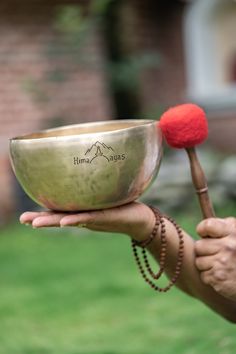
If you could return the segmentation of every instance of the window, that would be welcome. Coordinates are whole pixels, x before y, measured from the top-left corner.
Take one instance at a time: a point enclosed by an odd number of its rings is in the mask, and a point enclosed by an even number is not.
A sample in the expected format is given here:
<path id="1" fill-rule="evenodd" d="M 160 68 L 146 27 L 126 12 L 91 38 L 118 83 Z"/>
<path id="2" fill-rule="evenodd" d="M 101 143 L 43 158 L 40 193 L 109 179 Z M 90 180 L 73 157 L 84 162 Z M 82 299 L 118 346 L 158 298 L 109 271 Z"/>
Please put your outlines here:
<path id="1" fill-rule="evenodd" d="M 236 1 L 232 0 L 196 0 L 188 6 L 185 18 L 185 45 L 186 53 L 187 75 L 188 82 L 187 91 L 188 98 L 200 104 L 209 109 L 215 109 L 236 108 Z"/>

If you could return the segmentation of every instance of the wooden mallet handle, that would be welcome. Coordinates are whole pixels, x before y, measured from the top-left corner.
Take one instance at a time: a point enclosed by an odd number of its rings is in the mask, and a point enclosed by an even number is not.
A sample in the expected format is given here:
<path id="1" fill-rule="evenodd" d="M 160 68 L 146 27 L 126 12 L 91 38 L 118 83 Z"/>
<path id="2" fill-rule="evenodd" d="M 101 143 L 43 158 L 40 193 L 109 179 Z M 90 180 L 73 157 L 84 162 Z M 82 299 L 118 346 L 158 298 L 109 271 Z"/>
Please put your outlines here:
<path id="1" fill-rule="evenodd" d="M 191 171 L 192 179 L 199 201 L 203 217 L 204 218 L 216 217 L 215 216 L 214 210 L 208 193 L 208 188 L 206 178 L 200 163 L 197 156 L 196 151 L 194 147 L 190 148 L 186 148 L 190 163 L 190 167 Z"/>

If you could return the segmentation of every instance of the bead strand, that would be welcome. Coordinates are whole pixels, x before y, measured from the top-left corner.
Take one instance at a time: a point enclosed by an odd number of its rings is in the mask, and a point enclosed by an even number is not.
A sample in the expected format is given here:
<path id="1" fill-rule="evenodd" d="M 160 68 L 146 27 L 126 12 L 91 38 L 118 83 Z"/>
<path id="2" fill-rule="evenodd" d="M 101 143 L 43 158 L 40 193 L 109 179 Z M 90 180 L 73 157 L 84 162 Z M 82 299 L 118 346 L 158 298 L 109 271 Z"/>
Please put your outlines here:
<path id="1" fill-rule="evenodd" d="M 136 241 L 132 239 L 132 246 L 134 257 L 140 272 L 143 278 L 150 286 L 150 287 L 159 292 L 165 292 L 169 290 L 176 282 L 180 274 L 182 266 L 184 253 L 184 238 L 182 230 L 178 224 L 174 220 L 168 216 L 162 215 L 159 210 L 153 207 L 150 207 L 154 213 L 156 220 L 155 225 L 151 234 L 147 239 L 141 242 Z M 167 247 L 166 235 L 165 222 L 164 218 L 170 221 L 175 228 L 177 232 L 179 240 L 179 248 L 176 266 L 173 276 L 165 287 L 160 287 L 154 283 L 151 279 L 148 278 L 146 272 L 150 275 L 152 279 L 156 280 L 160 278 L 164 271 L 165 265 Z M 159 260 L 160 268 L 156 275 L 151 268 L 146 251 L 145 247 L 157 236 L 158 229 L 160 225 L 160 237 L 161 241 L 160 254 L 160 262 Z M 145 268 L 143 266 L 138 253 L 137 247 L 141 247 L 142 251 L 143 261 Z"/>

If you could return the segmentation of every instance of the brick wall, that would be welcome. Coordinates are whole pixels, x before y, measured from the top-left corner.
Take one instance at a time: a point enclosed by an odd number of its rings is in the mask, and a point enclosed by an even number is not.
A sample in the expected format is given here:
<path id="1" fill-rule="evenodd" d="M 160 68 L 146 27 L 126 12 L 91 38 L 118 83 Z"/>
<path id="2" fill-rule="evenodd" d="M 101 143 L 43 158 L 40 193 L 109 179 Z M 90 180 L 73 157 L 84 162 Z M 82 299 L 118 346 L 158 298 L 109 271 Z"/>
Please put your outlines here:
<path id="1" fill-rule="evenodd" d="M 97 120 L 110 119 L 112 114 L 110 98 L 106 86 L 106 78 L 102 69 L 105 58 L 103 42 L 98 27 L 87 39 L 83 47 L 83 55 L 93 59 L 92 66 L 81 65 L 66 55 L 61 55 L 57 58 L 49 55 L 49 51 L 59 38 L 53 26 L 56 8 L 61 5 L 77 3 L 79 1 L 45 0 L 36 1 L 22 0 L 3 0 L 0 5 L 0 137 L 0 184 L 2 189 L 0 207 L 0 222 L 5 220 L 8 215 L 15 209 L 16 199 L 13 186 L 14 182 L 8 159 L 8 138 L 59 124 L 66 124 Z"/>
<path id="2" fill-rule="evenodd" d="M 163 110 L 170 105 L 181 103 L 185 100 L 186 81 L 185 74 L 185 64 L 184 59 L 182 21 L 185 3 L 179 1 L 151 0 L 147 1 L 137 0 L 131 0 L 124 3 L 122 11 L 122 20 L 123 42 L 124 50 L 129 53 L 155 53 L 159 54 L 159 61 L 154 68 L 145 70 L 141 76 L 140 97 L 143 112 L 154 112 Z"/>

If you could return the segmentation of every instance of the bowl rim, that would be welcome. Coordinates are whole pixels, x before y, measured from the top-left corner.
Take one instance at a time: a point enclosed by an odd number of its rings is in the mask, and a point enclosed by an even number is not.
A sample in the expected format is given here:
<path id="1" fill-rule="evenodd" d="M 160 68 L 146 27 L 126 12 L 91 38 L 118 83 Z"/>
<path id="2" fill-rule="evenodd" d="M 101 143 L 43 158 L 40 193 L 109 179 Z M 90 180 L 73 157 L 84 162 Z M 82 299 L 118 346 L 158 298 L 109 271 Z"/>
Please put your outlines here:
<path id="1" fill-rule="evenodd" d="M 156 124 L 156 128 L 158 129 L 158 120 L 150 119 L 118 119 L 116 120 L 112 120 L 89 122 L 81 123 L 65 125 L 47 129 L 44 129 L 33 132 L 19 136 L 13 137 L 9 139 L 10 143 L 20 141 L 24 142 L 41 141 L 50 141 L 67 140 L 73 138 L 71 137 L 77 138 L 79 137 L 94 136 L 102 134 L 106 136 L 107 135 L 111 135 L 116 134 L 123 131 L 128 131 L 136 129 L 140 129 L 141 127 Z M 120 123 L 133 123 L 135 125 L 109 131 L 105 131 L 84 133 L 56 136 L 50 136 L 32 137 L 33 135 L 42 134 L 64 130 L 81 127 L 97 126 L 107 124 L 115 125 Z"/>

